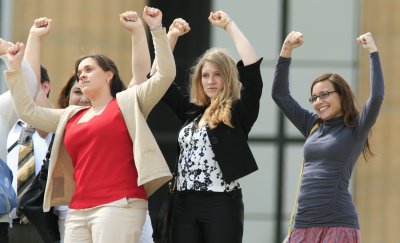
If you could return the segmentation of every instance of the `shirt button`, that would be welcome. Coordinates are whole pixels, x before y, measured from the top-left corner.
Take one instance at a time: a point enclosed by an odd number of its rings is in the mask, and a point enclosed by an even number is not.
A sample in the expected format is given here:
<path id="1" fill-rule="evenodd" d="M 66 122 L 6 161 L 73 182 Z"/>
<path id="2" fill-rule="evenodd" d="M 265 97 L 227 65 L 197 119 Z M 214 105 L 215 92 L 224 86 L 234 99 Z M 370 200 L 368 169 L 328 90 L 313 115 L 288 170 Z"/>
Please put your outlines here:
<path id="1" fill-rule="evenodd" d="M 218 138 L 216 137 L 212 137 L 211 140 L 212 145 L 213 144 L 217 144 L 218 142 Z"/>

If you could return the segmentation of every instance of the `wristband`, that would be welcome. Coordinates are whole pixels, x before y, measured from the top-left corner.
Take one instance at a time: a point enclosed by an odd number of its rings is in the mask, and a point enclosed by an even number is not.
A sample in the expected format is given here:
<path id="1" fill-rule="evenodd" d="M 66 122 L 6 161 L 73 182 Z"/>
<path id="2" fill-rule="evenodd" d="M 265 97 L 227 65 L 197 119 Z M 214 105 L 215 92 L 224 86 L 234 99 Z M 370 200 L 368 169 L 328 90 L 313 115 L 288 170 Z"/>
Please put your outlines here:
<path id="1" fill-rule="evenodd" d="M 225 31 L 228 26 L 233 20 L 231 19 L 229 19 L 227 23 L 223 28 L 224 28 Z"/>
<path id="2" fill-rule="evenodd" d="M 154 26 L 151 28 L 150 27 L 150 31 L 156 31 L 163 28 L 162 24 L 160 24 L 162 23 L 158 24 Z"/>

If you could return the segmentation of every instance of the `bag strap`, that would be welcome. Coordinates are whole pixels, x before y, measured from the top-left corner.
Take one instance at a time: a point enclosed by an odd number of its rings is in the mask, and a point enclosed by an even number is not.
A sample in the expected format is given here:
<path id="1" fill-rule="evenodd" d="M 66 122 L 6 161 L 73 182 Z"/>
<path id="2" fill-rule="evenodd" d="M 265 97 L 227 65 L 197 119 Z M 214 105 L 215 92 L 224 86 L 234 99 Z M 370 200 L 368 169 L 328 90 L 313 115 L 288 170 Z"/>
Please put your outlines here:
<path id="1" fill-rule="evenodd" d="M 55 135 L 56 134 L 52 134 L 52 137 L 49 145 L 46 154 L 45 158 L 43 159 L 43 163 L 39 173 L 38 175 L 40 180 L 47 180 L 48 168 L 51 155 L 51 152 L 54 139 Z"/>
<path id="2" fill-rule="evenodd" d="M 45 158 L 43 161 L 43 163 L 48 163 L 50 159 L 52 147 L 53 145 L 55 134 L 52 134 L 52 137 L 49 145 L 48 148 Z"/>
<path id="3" fill-rule="evenodd" d="M 298 180 L 297 191 L 296 189 L 296 194 L 293 206 L 289 223 L 288 232 L 288 234 L 286 235 L 290 236 L 293 229 L 295 214 L 297 208 L 297 204 L 302 180 L 304 169 L 305 161 L 303 158 L 302 166 L 300 171 L 300 175 Z M 316 122 L 311 129 L 309 136 L 316 130 L 319 126 L 318 122 Z"/>
<path id="4" fill-rule="evenodd" d="M 177 172 L 178 163 L 176 163 L 175 169 L 173 175 L 172 173 L 172 178 L 170 182 L 169 183 L 169 193 L 171 194 L 175 192 L 176 188 L 177 180 L 177 176 L 176 172 Z"/>
<path id="5" fill-rule="evenodd" d="M 172 179 L 170 180 L 168 185 L 169 189 L 169 193 L 172 194 L 176 190 L 177 176 L 178 167 L 179 157 L 179 143 L 177 146 L 177 151 L 178 157 L 177 155 L 176 160 L 174 166 L 174 170 L 172 174 Z"/>

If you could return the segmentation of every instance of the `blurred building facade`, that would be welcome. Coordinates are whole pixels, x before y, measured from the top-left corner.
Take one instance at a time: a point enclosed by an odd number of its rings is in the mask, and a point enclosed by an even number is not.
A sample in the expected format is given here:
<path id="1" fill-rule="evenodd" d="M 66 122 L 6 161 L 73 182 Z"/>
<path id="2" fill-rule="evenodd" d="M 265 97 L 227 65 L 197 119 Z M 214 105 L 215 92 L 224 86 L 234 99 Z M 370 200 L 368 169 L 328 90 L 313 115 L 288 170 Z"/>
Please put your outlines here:
<path id="1" fill-rule="evenodd" d="M 42 63 L 48 68 L 52 87 L 51 100 L 55 101 L 62 86 L 72 72 L 75 58 L 90 53 L 99 52 L 110 57 L 117 63 L 123 80 L 128 81 L 131 75 L 130 60 L 130 34 L 120 25 L 118 14 L 128 10 L 138 11 L 141 16 L 144 4 L 159 7 L 164 13 L 163 23 L 167 27 L 175 17 L 187 18 L 192 28 L 190 33 L 180 39 L 174 53 L 178 70 L 178 81 L 184 83 L 188 76 L 188 69 L 202 52 L 212 46 L 224 47 L 238 60 L 236 51 L 229 37 L 222 30 L 211 27 L 207 19 L 209 12 L 221 9 L 227 12 L 241 28 L 263 59 L 262 70 L 264 86 L 260 115 L 253 129 L 249 140 L 259 166 L 259 171 L 241 180 L 244 192 L 245 212 L 245 243 L 280 242 L 285 235 L 297 184 L 297 180 L 302 158 L 302 147 L 304 140 L 296 129 L 282 115 L 270 97 L 275 62 L 284 38 L 289 31 L 294 30 L 302 32 L 306 38 L 304 46 L 294 51 L 291 73 L 291 90 L 294 97 L 304 106 L 313 109 L 307 102 L 311 82 L 319 74 L 325 72 L 337 72 L 347 80 L 355 91 L 359 104 L 363 105 L 369 94 L 369 60 L 367 52 L 357 45 L 355 38 L 364 32 L 372 32 L 379 49 L 385 78 L 386 92 L 383 108 L 372 133 L 371 144 L 376 157 L 367 162 L 361 158 L 354 171 L 351 189 L 359 215 L 363 242 L 397 242 L 400 219 L 396 213 L 400 206 L 400 170 L 396 150 L 400 143 L 397 133 L 400 116 L 398 88 L 397 74 L 400 70 L 397 59 L 400 54 L 400 34 L 399 16 L 400 2 L 387 0 L 378 1 L 370 0 L 339 0 L 335 1 L 321 0 L 273 0 L 269 1 L 251 0 L 210 1 L 156 0 L 148 2 L 143 0 L 130 1 L 78 0 L 63 1 L 47 0 L 0 0 L 0 36 L 11 41 L 21 41 L 25 42 L 34 19 L 43 15 L 53 19 L 53 31 L 43 42 Z M 168 161 L 172 164 L 175 158 L 176 134 L 179 125 L 171 112 L 159 104 L 149 117 L 149 122 Z M 3 75 L 0 84 L 0 92 L 6 91 Z M 157 207 L 157 194 L 150 202 Z"/>

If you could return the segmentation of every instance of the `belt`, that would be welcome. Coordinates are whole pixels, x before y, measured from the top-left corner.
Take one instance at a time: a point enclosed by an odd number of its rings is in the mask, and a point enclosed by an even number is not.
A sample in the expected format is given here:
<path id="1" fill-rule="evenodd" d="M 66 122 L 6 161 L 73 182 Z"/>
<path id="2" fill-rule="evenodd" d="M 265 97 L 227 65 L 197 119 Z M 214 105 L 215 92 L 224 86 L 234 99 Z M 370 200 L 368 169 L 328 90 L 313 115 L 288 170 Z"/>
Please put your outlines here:
<path id="1" fill-rule="evenodd" d="M 25 217 L 23 219 L 19 218 L 16 218 L 12 220 L 13 224 L 24 225 L 30 225 L 30 224 L 29 220 Z"/>

